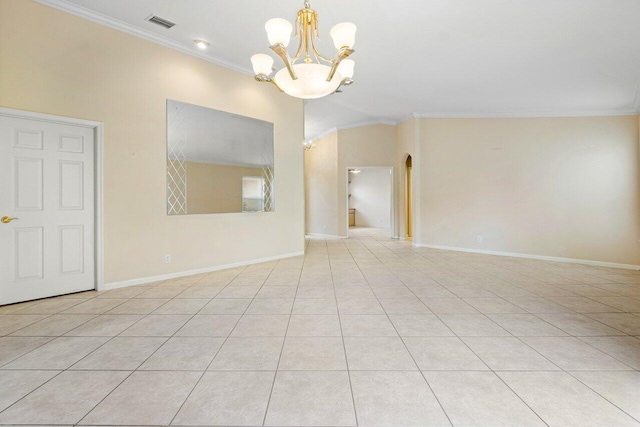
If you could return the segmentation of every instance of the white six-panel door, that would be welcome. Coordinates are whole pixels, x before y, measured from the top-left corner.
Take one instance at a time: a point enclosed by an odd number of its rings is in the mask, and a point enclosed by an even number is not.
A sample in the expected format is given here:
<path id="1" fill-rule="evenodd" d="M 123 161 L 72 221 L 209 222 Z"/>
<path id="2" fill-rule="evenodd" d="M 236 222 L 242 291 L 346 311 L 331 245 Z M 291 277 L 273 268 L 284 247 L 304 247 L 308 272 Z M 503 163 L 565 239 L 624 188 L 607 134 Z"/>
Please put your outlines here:
<path id="1" fill-rule="evenodd" d="M 94 130 L 90 128 L 0 115 L 0 217 L 13 218 L 8 222 L 0 222 L 0 305 L 91 289 L 95 287 L 94 232 Z"/>

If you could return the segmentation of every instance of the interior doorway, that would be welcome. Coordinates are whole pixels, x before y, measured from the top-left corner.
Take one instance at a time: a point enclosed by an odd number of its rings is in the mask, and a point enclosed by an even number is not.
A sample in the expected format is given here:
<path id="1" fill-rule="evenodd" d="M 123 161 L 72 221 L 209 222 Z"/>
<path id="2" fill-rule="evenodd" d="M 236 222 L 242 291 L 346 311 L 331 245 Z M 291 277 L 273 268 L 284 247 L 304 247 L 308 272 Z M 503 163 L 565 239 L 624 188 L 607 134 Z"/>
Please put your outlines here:
<path id="1" fill-rule="evenodd" d="M 102 284 L 102 124 L 85 120 L 0 108 L 0 210 L 0 251 L 3 255 L 0 259 L 0 305 L 95 289 Z"/>
<path id="2" fill-rule="evenodd" d="M 412 241 L 413 233 L 413 226 L 412 222 L 413 214 L 412 187 L 412 159 L 411 155 L 408 155 L 405 164 L 405 238 L 410 241 Z"/>
<path id="3" fill-rule="evenodd" d="M 356 228 L 365 228 L 378 229 L 393 238 L 394 223 L 393 182 L 393 167 L 347 167 L 347 199 L 346 203 L 347 211 L 347 236 L 349 236 L 349 230 Z"/>

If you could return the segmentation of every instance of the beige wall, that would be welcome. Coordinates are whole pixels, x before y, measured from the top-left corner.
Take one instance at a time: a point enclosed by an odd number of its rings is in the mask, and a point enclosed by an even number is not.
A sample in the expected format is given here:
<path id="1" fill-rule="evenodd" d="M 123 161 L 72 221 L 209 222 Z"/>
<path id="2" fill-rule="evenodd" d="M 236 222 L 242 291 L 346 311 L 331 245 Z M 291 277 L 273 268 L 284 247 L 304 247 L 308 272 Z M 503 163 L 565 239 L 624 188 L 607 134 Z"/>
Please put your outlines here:
<path id="1" fill-rule="evenodd" d="M 305 151 L 305 194 L 306 232 L 311 234 L 338 235 L 338 217 L 337 213 L 338 205 L 338 144 L 337 133 L 333 133 L 314 142 L 313 148 Z"/>
<path id="2" fill-rule="evenodd" d="M 382 124 L 337 131 L 338 145 L 338 204 L 337 208 L 338 224 L 338 236 L 346 236 L 348 231 L 347 206 L 347 167 L 395 166 L 396 146 L 396 126 Z"/>
<path id="3" fill-rule="evenodd" d="M 639 216 L 638 120 L 637 116 L 615 117 L 497 119 L 422 119 L 420 136 L 421 196 L 422 242 L 427 244 L 496 251 L 600 261 L 638 265 L 640 261 L 638 220 Z M 481 234 L 484 243 L 476 242 Z"/>
<path id="4" fill-rule="evenodd" d="M 409 119 L 395 126 L 378 125 L 336 132 L 338 155 L 338 206 L 318 213 L 308 204 L 307 228 L 338 215 L 338 235 L 346 233 L 346 220 L 340 213 L 345 207 L 346 178 L 343 171 L 348 166 L 372 166 L 389 165 L 395 167 L 396 235 L 404 236 L 404 162 L 408 153 L 413 157 L 414 244 L 587 260 L 640 266 L 640 205 L 639 116 L 608 117 L 481 119 Z M 305 172 L 308 180 L 316 179 L 311 168 Z M 313 197 L 313 188 L 308 188 L 307 197 Z M 332 189 L 326 188 L 326 197 L 330 198 Z M 324 167 L 332 168 L 329 160 Z"/>
<path id="5" fill-rule="evenodd" d="M 300 252 L 304 245 L 304 199 L 302 154 L 303 124 L 302 102 L 277 92 L 272 86 L 257 84 L 251 76 L 241 74 L 155 44 L 29 1 L 19 0 L 1 0 L 0 8 L 0 106 L 104 122 L 104 219 L 105 283 L 114 282 Z M 167 216 L 165 199 L 166 129 L 166 102 L 168 98 L 273 122 L 275 126 L 275 212 L 253 215 L 233 214 L 186 216 Z M 163 264 L 163 254 L 172 254 L 172 264 Z"/>
<path id="6" fill-rule="evenodd" d="M 247 176 L 262 176 L 262 169 L 236 166 L 219 165 L 206 163 L 186 162 L 187 180 L 187 213 L 192 214 L 227 213 L 242 212 L 242 177 Z"/>
<path id="7" fill-rule="evenodd" d="M 306 214 L 306 232 L 312 234 L 321 234 L 345 237 L 348 231 L 347 210 L 347 167 L 385 166 L 393 167 L 396 154 L 396 131 L 393 125 L 374 125 L 334 132 L 314 142 L 314 148 L 305 152 Z"/>

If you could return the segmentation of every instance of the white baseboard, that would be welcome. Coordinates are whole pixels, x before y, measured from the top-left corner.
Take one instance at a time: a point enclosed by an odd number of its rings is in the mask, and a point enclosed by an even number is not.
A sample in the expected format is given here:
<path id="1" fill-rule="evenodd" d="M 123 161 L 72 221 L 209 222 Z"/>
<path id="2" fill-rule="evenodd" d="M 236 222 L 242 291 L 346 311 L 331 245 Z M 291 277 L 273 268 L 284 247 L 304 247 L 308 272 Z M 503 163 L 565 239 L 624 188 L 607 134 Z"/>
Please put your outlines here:
<path id="1" fill-rule="evenodd" d="M 305 237 L 310 237 L 329 238 L 342 239 L 347 238 L 347 236 L 331 235 L 327 234 L 313 233 L 307 233 L 306 232 Z"/>
<path id="2" fill-rule="evenodd" d="M 455 247 L 441 245 L 421 244 L 414 244 L 414 246 L 428 248 L 473 253 L 521 258 L 559 262 L 581 264 L 593 266 L 625 269 L 636 270 L 640 270 L 640 265 L 625 264 L 609 262 L 557 257 L 528 254 L 505 252 Z"/>
<path id="3" fill-rule="evenodd" d="M 97 290 L 103 291 L 154 282 L 162 281 L 175 278 L 227 269 L 259 263 L 266 262 L 304 255 L 304 251 L 300 251 L 276 256 L 257 259 L 222 265 L 215 266 L 172 273 L 162 275 L 139 278 L 116 282 L 106 283 Z"/>

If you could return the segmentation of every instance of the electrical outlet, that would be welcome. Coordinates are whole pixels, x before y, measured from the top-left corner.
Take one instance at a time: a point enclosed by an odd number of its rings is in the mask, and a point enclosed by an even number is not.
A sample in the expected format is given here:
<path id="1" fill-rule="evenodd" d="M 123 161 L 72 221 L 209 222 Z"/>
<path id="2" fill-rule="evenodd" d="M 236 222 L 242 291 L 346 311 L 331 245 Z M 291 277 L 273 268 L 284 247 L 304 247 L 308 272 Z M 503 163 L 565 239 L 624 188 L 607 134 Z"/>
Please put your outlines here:
<path id="1" fill-rule="evenodd" d="M 480 243 L 484 242 L 483 241 L 483 236 L 478 236 L 477 238 L 477 242 Z"/>
<path id="2" fill-rule="evenodd" d="M 170 263 L 171 261 L 171 255 L 168 254 L 164 256 L 164 262 L 166 263 Z"/>

